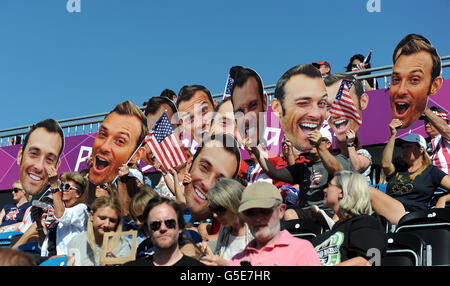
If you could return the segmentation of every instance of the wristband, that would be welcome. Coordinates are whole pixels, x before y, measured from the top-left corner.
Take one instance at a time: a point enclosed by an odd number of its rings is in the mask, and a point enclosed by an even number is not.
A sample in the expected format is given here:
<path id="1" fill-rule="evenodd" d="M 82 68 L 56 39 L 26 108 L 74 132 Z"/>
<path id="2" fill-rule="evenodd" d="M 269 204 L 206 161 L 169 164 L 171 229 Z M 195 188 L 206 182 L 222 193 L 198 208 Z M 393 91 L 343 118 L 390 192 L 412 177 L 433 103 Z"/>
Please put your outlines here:
<path id="1" fill-rule="evenodd" d="M 51 188 L 50 191 L 53 195 L 54 194 L 60 191 L 59 188 Z"/>
<path id="2" fill-rule="evenodd" d="M 347 147 L 356 147 L 356 144 L 352 143 L 351 144 L 347 144 Z"/>

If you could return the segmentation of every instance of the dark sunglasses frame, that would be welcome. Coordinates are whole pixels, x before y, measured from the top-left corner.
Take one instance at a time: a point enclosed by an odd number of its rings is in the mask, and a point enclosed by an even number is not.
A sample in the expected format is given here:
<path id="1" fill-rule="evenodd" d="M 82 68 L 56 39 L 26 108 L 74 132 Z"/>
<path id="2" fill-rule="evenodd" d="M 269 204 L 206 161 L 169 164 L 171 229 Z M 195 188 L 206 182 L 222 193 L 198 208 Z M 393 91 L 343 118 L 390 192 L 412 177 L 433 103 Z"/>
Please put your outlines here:
<path id="1" fill-rule="evenodd" d="M 154 232 L 159 230 L 163 222 L 165 224 L 167 228 L 172 229 L 173 229 L 176 227 L 177 223 L 175 219 L 167 219 L 169 220 L 159 221 L 155 221 L 150 223 L 149 225 L 151 230 L 154 231 Z"/>
<path id="2" fill-rule="evenodd" d="M 79 190 L 75 187 L 72 187 L 71 185 L 67 183 L 65 184 L 61 183 L 60 186 L 60 190 L 62 190 L 64 192 L 68 192 L 72 189 L 76 190 L 77 191 Z"/>
<path id="3" fill-rule="evenodd" d="M 24 189 L 17 188 L 13 188 L 12 192 L 13 191 L 15 193 L 19 192 L 20 191 Z"/>

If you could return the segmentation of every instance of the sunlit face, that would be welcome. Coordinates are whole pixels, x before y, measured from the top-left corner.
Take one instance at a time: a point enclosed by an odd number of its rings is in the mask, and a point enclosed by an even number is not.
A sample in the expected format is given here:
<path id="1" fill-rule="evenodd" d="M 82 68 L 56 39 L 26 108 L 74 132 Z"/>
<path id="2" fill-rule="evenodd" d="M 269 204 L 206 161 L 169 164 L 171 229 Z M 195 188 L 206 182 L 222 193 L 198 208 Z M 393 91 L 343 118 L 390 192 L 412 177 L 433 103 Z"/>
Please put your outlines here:
<path id="1" fill-rule="evenodd" d="M 190 173 L 192 179 L 191 183 L 185 186 L 185 195 L 187 207 L 190 209 L 192 216 L 196 218 L 198 217 L 205 218 L 211 216 L 208 207 L 209 203 L 207 199 L 207 193 L 211 187 L 215 185 L 220 178 L 232 178 L 238 165 L 236 156 L 232 153 L 224 149 L 222 143 L 218 141 L 208 141 L 193 162 Z"/>
<path id="2" fill-rule="evenodd" d="M 141 122 L 137 117 L 129 115 L 123 115 L 113 112 L 105 118 L 98 132 L 94 142 L 92 151 L 93 165 L 90 169 L 89 175 L 89 179 L 92 183 L 97 184 L 111 182 L 118 175 L 118 171 L 122 164 L 126 163 L 137 147 L 137 142 L 141 133 Z M 140 155 L 137 154 L 130 162 L 135 163 Z"/>
<path id="3" fill-rule="evenodd" d="M 74 181 L 70 180 L 69 180 L 61 182 L 64 184 L 68 184 L 72 187 L 68 190 L 64 190 L 62 193 L 62 199 L 65 205 L 65 207 L 70 207 L 74 206 L 76 202 L 80 196 L 79 191 L 82 191 L 77 189 L 77 185 Z"/>
<path id="4" fill-rule="evenodd" d="M 106 232 L 116 231 L 118 225 L 120 221 L 119 213 L 114 209 L 108 206 L 107 207 L 99 208 L 95 213 L 91 213 L 90 219 L 92 223 L 95 237 L 97 242 L 103 241 L 103 237 Z"/>
<path id="5" fill-rule="evenodd" d="M 301 74 L 292 76 L 287 82 L 284 87 L 285 94 L 283 103 L 284 113 L 280 102 L 276 98 L 272 102 L 272 108 L 277 112 L 280 117 L 280 123 L 283 129 L 285 135 L 298 150 L 307 150 L 311 149 L 311 145 L 307 135 L 312 131 L 320 129 L 326 117 L 327 109 L 327 92 L 322 78 L 312 78 Z"/>
<path id="6" fill-rule="evenodd" d="M 265 95 L 261 101 L 257 82 L 255 78 L 249 77 L 242 87 L 235 86 L 232 94 L 233 102 L 233 108 L 237 123 L 239 133 L 245 138 L 249 137 L 252 142 L 258 142 L 264 134 L 264 114 L 267 110 L 267 98 Z"/>
<path id="7" fill-rule="evenodd" d="M 426 119 L 424 121 L 425 131 L 430 138 L 433 138 L 439 135 L 440 133 L 434 126 L 431 122 Z"/>
<path id="8" fill-rule="evenodd" d="M 18 191 L 13 190 L 12 195 L 14 201 L 18 202 L 27 195 L 25 191 L 20 183 L 15 183 L 12 187 Z"/>
<path id="9" fill-rule="evenodd" d="M 165 249 L 170 248 L 177 245 L 179 236 L 182 232 L 182 229 L 179 228 L 176 211 L 170 206 L 164 203 L 159 205 L 155 207 L 149 212 L 147 220 L 147 224 L 149 227 L 149 232 L 154 246 L 159 249 Z M 175 228 L 169 228 L 164 222 L 168 220 L 175 220 L 176 223 Z M 160 229 L 153 231 L 150 226 L 153 222 L 161 222 Z"/>
<path id="10" fill-rule="evenodd" d="M 358 131 L 360 126 L 354 119 L 350 119 L 345 117 L 333 115 L 328 113 L 329 116 L 328 123 L 332 129 L 335 134 L 338 141 L 346 141 L 346 132 L 349 130 Z M 331 85 L 326 87 L 328 95 L 328 103 L 331 107 L 342 83 L 342 80 L 340 80 Z M 356 93 L 356 89 L 354 85 L 350 88 L 350 95 L 355 107 L 359 115 L 362 119 L 361 102 Z M 366 94 L 364 94 L 364 99 L 366 99 Z M 365 104 L 363 108 L 367 107 Z"/>
<path id="11" fill-rule="evenodd" d="M 26 193 L 32 195 L 37 193 L 47 186 L 48 180 L 48 174 L 47 169 L 51 166 L 58 168 L 60 163 L 58 157 L 58 155 L 62 147 L 62 141 L 59 133 L 49 132 L 43 127 L 36 128 L 29 136 L 28 141 L 24 151 L 22 147 L 18 153 L 17 161 L 20 166 L 20 181 Z"/>
<path id="12" fill-rule="evenodd" d="M 210 129 L 210 125 L 213 111 L 214 111 L 214 106 L 210 101 L 208 95 L 203 91 L 199 91 L 201 90 L 195 92 L 191 99 L 185 101 L 181 101 L 178 107 L 178 111 L 180 115 L 183 120 L 183 127 L 186 133 L 189 134 L 192 139 L 199 143 L 207 136 Z"/>
<path id="13" fill-rule="evenodd" d="M 343 193 L 342 189 L 337 186 L 337 180 L 335 176 L 329 183 L 327 187 L 323 190 L 324 194 L 324 205 L 334 210 L 336 210 L 338 207 L 340 199 L 342 199 L 342 195 Z"/>
<path id="14" fill-rule="evenodd" d="M 258 243 L 264 244 L 271 240 L 279 233 L 280 229 L 280 221 L 284 214 L 285 207 L 286 206 L 282 205 L 278 207 L 273 207 L 269 209 L 255 208 L 247 210 L 243 212 L 244 219 L 246 222 L 252 234 Z"/>
<path id="15" fill-rule="evenodd" d="M 426 108 L 431 85 L 432 58 L 430 54 L 424 51 L 408 55 L 401 55 L 396 61 L 393 68 L 393 72 L 391 77 L 390 94 L 390 101 L 393 118 L 402 120 L 402 124 L 401 128 L 407 128 L 417 120 Z"/>
<path id="16" fill-rule="evenodd" d="M 326 75 L 330 72 L 330 67 L 327 67 L 329 66 L 322 64 L 324 65 L 320 65 L 319 70 L 323 76 Z"/>

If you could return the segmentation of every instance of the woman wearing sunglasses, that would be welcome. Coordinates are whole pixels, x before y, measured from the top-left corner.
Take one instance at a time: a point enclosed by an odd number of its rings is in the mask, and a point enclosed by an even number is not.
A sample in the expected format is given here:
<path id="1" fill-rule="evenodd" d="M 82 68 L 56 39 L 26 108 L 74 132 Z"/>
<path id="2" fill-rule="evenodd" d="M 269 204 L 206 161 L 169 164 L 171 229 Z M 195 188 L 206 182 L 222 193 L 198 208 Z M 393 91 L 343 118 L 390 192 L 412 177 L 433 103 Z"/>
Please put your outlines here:
<path id="1" fill-rule="evenodd" d="M 322 266 L 329 266 L 338 265 L 343 266 L 366 266 L 370 265 L 369 261 L 376 250 L 382 256 L 386 247 L 386 239 L 385 232 L 376 218 L 370 215 L 373 213 L 370 200 L 369 186 L 365 178 L 362 174 L 356 172 L 343 170 L 338 172 L 329 183 L 327 188 L 324 189 L 324 205 L 332 209 L 339 218 L 338 222 L 333 225 L 332 229 L 312 239 L 311 242 L 314 246 L 319 256 Z"/>
<path id="2" fill-rule="evenodd" d="M 41 248 L 41 256 L 46 257 L 57 255 L 68 255 L 67 245 L 75 235 L 86 230 L 88 216 L 89 214 L 87 205 L 85 203 L 85 190 L 87 185 L 87 181 L 81 174 L 77 173 L 68 172 L 60 174 L 60 180 L 57 181 L 56 170 L 49 170 L 49 180 L 51 184 L 51 189 L 53 200 L 53 205 L 55 213 L 55 217 L 58 223 L 55 229 L 49 230 Z"/>
<path id="3" fill-rule="evenodd" d="M 102 252 L 104 234 L 108 232 L 122 231 L 122 215 L 118 199 L 116 196 L 103 196 L 96 199 L 91 205 L 90 214 L 88 220 L 87 231 L 81 232 L 74 236 L 67 246 L 69 254 L 70 255 L 75 257 L 74 266 L 95 266 L 102 265 L 100 260 Z M 129 243 L 123 239 L 115 241 L 114 247 L 112 245 L 114 256 L 121 257 L 129 256 L 131 249 Z"/>
<path id="4" fill-rule="evenodd" d="M 242 195 L 244 189 L 241 183 L 233 179 L 223 178 L 209 190 L 207 195 L 210 204 L 209 207 L 213 215 L 221 224 L 217 242 L 213 252 L 207 243 L 201 242 L 199 245 L 207 255 L 201 258 L 201 262 L 210 266 L 226 266 L 231 258 L 236 254 L 242 251 L 253 238 L 247 226 L 238 211 Z"/>
<path id="5" fill-rule="evenodd" d="M 11 231 L 16 229 L 20 224 L 24 218 L 26 218 L 31 208 L 31 202 L 28 201 L 27 196 L 25 192 L 22 188 L 20 181 L 17 181 L 12 184 L 13 189 L 12 193 L 13 199 L 16 202 L 13 204 L 8 204 L 4 206 L 0 213 L 0 232 L 7 231 Z"/>

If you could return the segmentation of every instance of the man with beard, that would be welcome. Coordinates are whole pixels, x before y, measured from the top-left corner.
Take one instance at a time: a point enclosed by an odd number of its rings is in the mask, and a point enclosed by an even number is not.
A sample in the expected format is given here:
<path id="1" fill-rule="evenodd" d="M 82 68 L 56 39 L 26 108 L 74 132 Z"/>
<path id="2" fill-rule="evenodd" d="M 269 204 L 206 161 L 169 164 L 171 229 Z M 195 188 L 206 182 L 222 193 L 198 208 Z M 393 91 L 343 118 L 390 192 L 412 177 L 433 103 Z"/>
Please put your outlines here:
<path id="1" fill-rule="evenodd" d="M 238 210 L 243 216 L 254 238 L 243 251 L 235 255 L 229 263 L 228 266 L 239 266 L 245 263 L 255 266 L 320 266 L 319 258 L 312 245 L 309 241 L 293 237 L 287 230 L 280 231 L 280 224 L 287 206 L 282 203 L 282 198 L 278 189 L 273 185 L 266 182 L 258 182 L 251 185 L 244 190 L 239 208 Z"/>

